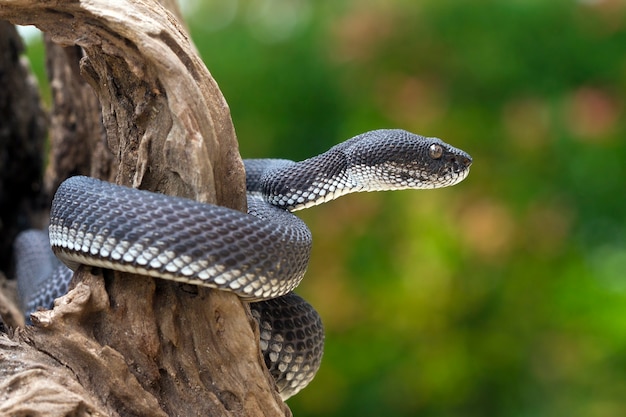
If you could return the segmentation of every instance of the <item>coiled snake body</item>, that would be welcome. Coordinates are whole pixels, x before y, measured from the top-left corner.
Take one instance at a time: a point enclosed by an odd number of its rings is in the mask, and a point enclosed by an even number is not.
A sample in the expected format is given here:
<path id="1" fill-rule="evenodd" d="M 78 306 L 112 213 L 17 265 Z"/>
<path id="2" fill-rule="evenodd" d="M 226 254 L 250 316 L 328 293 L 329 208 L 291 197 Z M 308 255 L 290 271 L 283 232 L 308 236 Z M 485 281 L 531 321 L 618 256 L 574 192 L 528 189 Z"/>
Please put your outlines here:
<path id="1" fill-rule="evenodd" d="M 365 133 L 340 144 L 320 155 L 300 162 L 270 159 L 246 160 L 248 199 L 248 214 L 225 208 L 181 198 L 128 188 L 85 177 L 72 177 L 62 184 L 55 195 L 50 216 L 49 237 L 52 249 L 58 258 L 71 269 L 84 264 L 206 286 L 234 292 L 247 301 L 266 300 L 250 305 L 260 325 L 261 343 L 267 364 L 283 397 L 288 398 L 308 384 L 319 367 L 324 339 L 321 321 L 311 306 L 291 292 L 302 279 L 308 263 L 312 237 L 306 225 L 290 212 L 325 202 L 351 192 L 446 187 L 462 181 L 467 175 L 472 161 L 470 155 L 435 138 L 427 138 L 399 130 L 378 130 Z M 18 262 L 18 284 L 27 313 L 39 307 L 49 308 L 53 299 L 66 291 L 70 274 L 61 268 L 54 279 L 49 278 L 51 267 L 45 267 L 46 278 L 28 278 L 29 257 L 20 256 L 22 265 Z M 17 253 L 20 246 L 32 246 L 32 235 L 16 242 Z"/>

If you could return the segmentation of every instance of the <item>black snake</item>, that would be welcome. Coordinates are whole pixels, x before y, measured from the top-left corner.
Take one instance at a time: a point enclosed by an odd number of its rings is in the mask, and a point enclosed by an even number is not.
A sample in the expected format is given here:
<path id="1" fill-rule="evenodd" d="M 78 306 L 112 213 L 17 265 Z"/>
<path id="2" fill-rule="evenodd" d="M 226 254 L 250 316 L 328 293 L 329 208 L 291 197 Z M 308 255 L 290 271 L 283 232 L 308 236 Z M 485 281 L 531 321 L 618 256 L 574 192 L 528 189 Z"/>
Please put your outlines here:
<path id="1" fill-rule="evenodd" d="M 260 326 L 261 344 L 267 366 L 274 377 L 283 398 L 292 396 L 309 383 L 320 365 L 324 337 L 321 321 L 313 308 L 291 291 L 298 285 L 307 267 L 311 245 L 311 234 L 305 224 L 290 212 L 329 201 L 347 193 L 362 191 L 438 188 L 456 184 L 467 176 L 472 160 L 468 154 L 435 138 L 427 138 L 401 130 L 375 130 L 352 138 L 315 157 L 300 162 L 272 159 L 245 160 L 248 201 L 248 214 L 226 208 L 185 199 L 120 186 L 85 177 L 72 177 L 61 184 L 53 200 L 49 229 L 49 243 L 57 257 L 71 269 L 84 264 L 206 286 L 234 292 L 251 303 L 251 309 Z M 27 315 L 40 307 L 50 308 L 54 298 L 65 293 L 72 273 L 65 267 L 53 268 L 46 234 L 26 233 L 16 241 L 18 287 Z"/>

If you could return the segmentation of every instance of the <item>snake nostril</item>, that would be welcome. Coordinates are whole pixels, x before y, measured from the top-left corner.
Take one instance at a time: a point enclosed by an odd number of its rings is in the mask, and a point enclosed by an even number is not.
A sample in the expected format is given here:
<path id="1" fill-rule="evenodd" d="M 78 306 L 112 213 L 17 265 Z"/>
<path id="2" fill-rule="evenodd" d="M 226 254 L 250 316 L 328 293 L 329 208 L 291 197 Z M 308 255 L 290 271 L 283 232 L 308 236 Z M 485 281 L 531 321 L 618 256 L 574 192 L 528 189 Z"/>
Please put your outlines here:
<path id="1" fill-rule="evenodd" d="M 459 172 L 463 171 L 469 167 L 472 163 L 472 158 L 468 156 L 464 155 L 454 155 L 449 158 L 449 162 L 451 167 L 454 172 Z"/>
<path id="2" fill-rule="evenodd" d="M 459 156 L 454 156 L 449 159 L 451 163 L 456 169 L 461 170 L 462 170 L 470 166 L 472 162 L 472 158 L 468 156 L 462 155 L 457 155 Z"/>

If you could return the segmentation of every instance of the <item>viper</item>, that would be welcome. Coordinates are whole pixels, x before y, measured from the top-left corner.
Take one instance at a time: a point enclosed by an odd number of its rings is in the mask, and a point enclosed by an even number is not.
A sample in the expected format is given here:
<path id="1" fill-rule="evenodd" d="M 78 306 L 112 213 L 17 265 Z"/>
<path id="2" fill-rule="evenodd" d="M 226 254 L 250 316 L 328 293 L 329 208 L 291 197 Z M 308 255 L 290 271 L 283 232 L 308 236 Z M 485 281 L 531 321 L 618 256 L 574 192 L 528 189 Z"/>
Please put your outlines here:
<path id="1" fill-rule="evenodd" d="M 311 381 L 320 365 L 325 334 L 319 316 L 307 302 L 292 292 L 303 278 L 308 264 L 312 240 L 309 228 L 291 212 L 323 203 L 352 192 L 438 188 L 454 185 L 466 178 L 473 160 L 468 154 L 436 138 L 424 137 L 401 130 L 375 130 L 357 136 L 333 147 L 320 155 L 298 162 L 281 159 L 245 159 L 248 213 L 186 199 L 121 186 L 86 177 L 71 177 L 60 185 L 53 200 L 48 235 L 34 232 L 22 234 L 16 241 L 18 288 L 25 312 L 29 314 L 39 308 L 51 308 L 54 298 L 66 293 L 72 270 L 83 264 L 231 291 L 251 303 L 251 309 L 260 326 L 261 344 L 266 363 L 284 400 L 294 395 Z M 55 260 L 49 248 L 62 263 Z"/>

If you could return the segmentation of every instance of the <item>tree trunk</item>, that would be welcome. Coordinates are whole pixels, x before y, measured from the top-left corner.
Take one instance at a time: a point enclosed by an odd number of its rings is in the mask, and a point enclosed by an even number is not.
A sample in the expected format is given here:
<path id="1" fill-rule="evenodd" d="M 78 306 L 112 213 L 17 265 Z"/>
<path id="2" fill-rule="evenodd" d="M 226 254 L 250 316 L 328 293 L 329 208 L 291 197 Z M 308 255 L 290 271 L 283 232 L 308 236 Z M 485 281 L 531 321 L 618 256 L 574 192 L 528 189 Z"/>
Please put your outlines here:
<path id="1" fill-rule="evenodd" d="M 165 416 L 172 415 L 266 416 L 291 414 L 274 389 L 258 347 L 258 331 L 246 305 L 233 294 L 129 274 L 81 267 L 74 276 L 74 289 L 58 301 L 54 309 L 33 314 L 33 327 L 15 329 L 10 336 L 0 336 L 0 414 L 41 415 Z M 51 118 L 51 154 L 45 189 L 51 192 L 67 175 L 83 173 L 121 184 L 245 210 L 245 186 L 244 173 L 227 104 L 176 16 L 154 1 L 67 1 L 47 2 L 17 0 L 0 4 L 0 18 L 16 24 L 35 24 L 60 46 L 50 46 L 48 64 L 52 85 L 54 108 Z"/>

